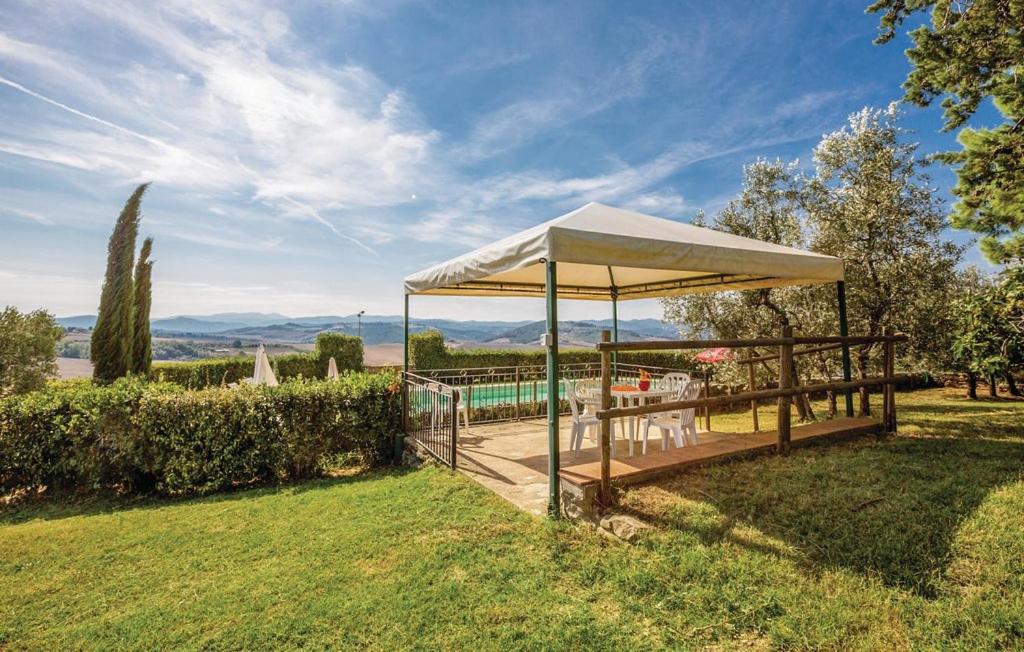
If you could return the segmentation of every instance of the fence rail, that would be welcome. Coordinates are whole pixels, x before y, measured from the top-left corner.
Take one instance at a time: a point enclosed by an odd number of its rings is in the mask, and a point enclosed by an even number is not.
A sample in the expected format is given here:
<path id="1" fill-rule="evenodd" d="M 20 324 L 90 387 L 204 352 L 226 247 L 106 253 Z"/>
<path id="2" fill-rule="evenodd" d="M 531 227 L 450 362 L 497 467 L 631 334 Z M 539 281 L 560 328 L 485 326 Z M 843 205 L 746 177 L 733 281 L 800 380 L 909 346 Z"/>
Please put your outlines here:
<path id="1" fill-rule="evenodd" d="M 596 415 L 601 421 L 601 476 L 599 502 L 606 506 L 611 504 L 610 469 L 610 425 L 612 419 L 694 408 L 703 408 L 707 414 L 711 407 L 730 402 L 750 401 L 757 430 L 757 401 L 774 398 L 778 399 L 777 426 L 779 452 L 788 451 L 790 444 L 790 407 L 793 396 L 823 391 L 862 390 L 865 404 L 867 388 L 881 386 L 883 393 L 881 426 L 884 432 L 896 432 L 895 384 L 908 377 L 894 374 L 895 344 L 909 339 L 904 335 L 893 333 L 889 328 L 882 336 L 794 336 L 790 326 L 783 326 L 778 338 L 644 342 L 611 342 L 608 331 L 602 332 L 602 341 L 597 344 L 605 371 L 602 375 L 601 406 Z M 736 349 L 753 349 L 770 346 L 779 347 L 776 356 L 748 356 L 739 362 L 749 365 L 750 391 L 713 398 L 706 395 L 702 398 L 683 401 L 665 401 L 660 404 L 612 408 L 610 369 L 612 352 L 654 349 L 661 350 L 686 350 L 702 348 L 725 347 Z M 841 347 L 882 344 L 883 377 L 803 385 L 792 375 L 794 356 Z M 753 362 L 778 361 L 778 387 L 769 389 L 754 390 Z M 813 345 L 810 349 L 794 350 L 796 345 Z"/>
<path id="2" fill-rule="evenodd" d="M 448 369 L 416 370 L 416 378 L 458 389 L 467 409 L 470 423 L 488 423 L 542 417 L 547 415 L 547 369 L 545 365 L 530 365 Z M 642 369 L 655 376 L 683 371 L 702 378 L 706 372 L 620 363 L 613 366 L 613 373 L 618 380 L 628 382 L 637 380 Z M 594 381 L 595 389 L 601 376 L 601 362 L 588 363 L 569 363 L 558 366 L 559 379 Z M 564 386 L 559 383 L 559 414 L 568 414 L 569 405 L 563 398 Z"/>
<path id="3" fill-rule="evenodd" d="M 421 449 L 452 469 L 457 467 L 458 409 L 460 394 L 458 389 L 433 380 L 410 373 L 404 373 L 403 387 L 405 410 L 404 421 L 406 437 Z"/>

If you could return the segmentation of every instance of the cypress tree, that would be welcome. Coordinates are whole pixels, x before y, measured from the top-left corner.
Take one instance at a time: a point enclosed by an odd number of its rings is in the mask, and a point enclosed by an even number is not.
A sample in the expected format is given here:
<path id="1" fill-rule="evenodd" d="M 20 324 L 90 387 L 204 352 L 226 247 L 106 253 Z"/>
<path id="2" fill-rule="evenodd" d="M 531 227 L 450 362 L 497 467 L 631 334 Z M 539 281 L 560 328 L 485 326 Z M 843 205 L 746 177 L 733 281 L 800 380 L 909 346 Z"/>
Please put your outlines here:
<path id="1" fill-rule="evenodd" d="M 133 340 L 132 355 L 133 361 L 131 370 L 133 374 L 148 375 L 152 362 L 152 346 L 150 330 L 150 312 L 152 299 L 151 290 L 151 275 L 153 262 L 149 260 L 153 242 L 153 238 L 149 237 L 144 240 L 135 269 L 134 283 Z"/>
<path id="2" fill-rule="evenodd" d="M 108 383 L 127 374 L 131 368 L 132 328 L 134 251 L 139 226 L 141 201 L 149 183 L 139 185 L 127 201 L 118 219 L 108 244 L 108 257 L 97 320 L 91 338 L 91 359 L 94 365 L 93 376 L 94 380 L 101 383 Z"/>

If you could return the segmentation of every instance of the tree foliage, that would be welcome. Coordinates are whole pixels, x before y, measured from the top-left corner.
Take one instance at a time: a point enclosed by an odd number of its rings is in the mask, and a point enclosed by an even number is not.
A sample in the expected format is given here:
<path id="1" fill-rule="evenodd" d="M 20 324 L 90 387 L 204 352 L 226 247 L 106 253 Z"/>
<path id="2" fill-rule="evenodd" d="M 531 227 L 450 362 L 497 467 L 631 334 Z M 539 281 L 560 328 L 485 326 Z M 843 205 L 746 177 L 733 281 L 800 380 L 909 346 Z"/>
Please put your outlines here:
<path id="1" fill-rule="evenodd" d="M 948 309 L 963 249 L 941 239 L 946 222 L 942 205 L 915 157 L 916 145 L 904 141 L 895 106 L 879 110 L 866 109 L 851 116 L 847 127 L 824 137 L 814 151 L 815 174 L 800 176 L 797 165 L 760 160 L 744 168 L 743 191 L 714 218 L 713 228 L 770 242 L 812 250 L 844 258 L 851 332 L 879 336 L 887 326 L 910 334 L 912 350 L 903 350 L 905 367 L 929 367 L 931 351 L 947 349 L 952 327 L 942 326 L 953 319 Z M 782 323 L 808 334 L 836 333 L 838 321 L 835 287 L 823 285 L 678 297 L 663 301 L 666 319 L 679 325 L 681 330 L 694 337 L 750 338 L 774 335 Z M 813 364 L 801 364 L 801 371 L 831 378 L 839 372 L 837 353 L 813 355 Z M 861 348 L 857 359 L 861 375 L 867 375 L 871 349 Z"/>
<path id="2" fill-rule="evenodd" d="M 942 203 L 916 156 L 917 144 L 905 140 L 905 133 L 898 125 L 898 112 L 894 104 L 884 109 L 864 109 L 851 116 L 847 127 L 823 137 L 813 153 L 817 172 L 808 185 L 808 211 L 812 250 L 844 258 L 850 329 L 852 333 L 879 336 L 887 326 L 911 334 L 910 360 L 924 360 L 942 346 L 943 329 L 937 329 L 946 316 L 955 285 L 956 268 L 962 258 L 963 248 L 942 239 L 942 231 L 948 225 Z M 862 375 L 867 372 L 867 349 L 857 357 Z"/>
<path id="3" fill-rule="evenodd" d="M 957 366 L 968 374 L 970 396 L 976 399 L 975 388 L 977 376 L 989 379 L 990 391 L 995 395 L 995 379 L 1006 378 L 1012 393 L 1017 389 L 1012 374 L 1024 365 L 1024 266 L 1007 269 L 997 278 L 985 279 L 976 273 L 970 274 L 965 290 L 954 304 L 954 311 L 958 318 L 956 335 L 951 351 Z"/>
<path id="4" fill-rule="evenodd" d="M 153 262 L 149 260 L 153 242 L 152 238 L 146 238 L 143 243 L 135 269 L 134 284 L 134 291 L 132 365 L 131 372 L 137 374 L 148 374 L 152 364 L 152 343 L 150 329 L 150 312 L 152 300 L 152 291 L 151 278 Z"/>
<path id="5" fill-rule="evenodd" d="M 133 275 L 134 251 L 141 217 L 140 212 L 141 200 L 149 184 L 142 184 L 135 190 L 126 203 L 116 223 L 108 244 L 108 257 L 97 320 L 91 337 L 91 358 L 94 365 L 93 377 L 96 381 L 106 383 L 126 375 L 132 368 L 134 282 Z"/>
<path id="6" fill-rule="evenodd" d="M 663 300 L 668 320 L 678 324 L 689 336 L 700 337 L 711 333 L 724 338 L 750 338 L 775 336 L 782 325 L 791 325 L 798 330 L 806 332 L 819 332 L 831 315 L 831 324 L 835 323 L 835 309 L 828 300 L 821 301 L 822 294 L 805 287 L 760 289 L 751 291 L 691 295 Z M 763 241 L 799 248 L 807 248 L 806 182 L 799 174 L 797 164 L 759 159 L 744 168 L 744 182 L 739 196 L 728 203 L 714 218 L 710 226 L 714 229 Z M 698 215 L 693 224 L 704 227 L 706 221 L 703 215 Z"/>
<path id="7" fill-rule="evenodd" d="M 57 344 L 64 332 L 50 313 L 40 310 L 29 313 L 22 313 L 9 305 L 0 314 L 0 397 L 41 389 L 47 379 L 56 375 L 57 369 L 55 360 Z"/>
<path id="8" fill-rule="evenodd" d="M 955 167 L 958 179 L 953 191 L 959 200 L 955 205 L 952 216 L 953 225 L 983 234 L 981 248 L 992 262 L 1024 262 L 1024 78 L 1024 3 L 1020 0 L 976 0 L 957 2 L 933 0 L 878 0 L 868 7 L 868 11 L 882 14 L 878 44 L 890 41 L 903 21 L 916 12 L 931 8 L 931 23 L 909 32 L 914 46 L 906 51 L 913 68 L 904 83 L 905 100 L 925 107 L 941 96 L 947 131 L 963 128 L 958 137 L 963 150 L 939 155 L 939 159 Z M 991 98 L 1005 121 L 994 128 L 971 129 L 964 126 L 986 98 Z"/>

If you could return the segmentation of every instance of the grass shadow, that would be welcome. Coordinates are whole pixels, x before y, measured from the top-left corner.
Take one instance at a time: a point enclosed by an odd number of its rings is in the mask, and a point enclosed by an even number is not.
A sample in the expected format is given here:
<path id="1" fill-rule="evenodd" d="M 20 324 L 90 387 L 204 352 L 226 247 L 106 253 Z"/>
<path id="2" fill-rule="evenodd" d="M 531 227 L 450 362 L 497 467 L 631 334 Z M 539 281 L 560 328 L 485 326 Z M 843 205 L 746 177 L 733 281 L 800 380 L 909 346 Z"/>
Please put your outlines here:
<path id="1" fill-rule="evenodd" d="M 926 597 L 934 597 L 938 580 L 953 556 L 952 545 L 960 526 L 996 488 L 1024 479 L 1024 432 L 1020 425 L 1024 412 L 1018 406 L 980 417 L 956 404 L 943 407 L 907 404 L 901 425 L 912 434 L 879 440 L 871 437 L 840 444 L 820 445 L 794 451 L 792 455 L 735 462 L 704 468 L 624 493 L 623 506 L 670 531 L 685 531 L 707 544 L 736 541 L 736 525 L 746 524 L 797 549 L 812 568 L 841 567 L 878 578 L 887 585 L 907 589 Z"/>
<path id="2" fill-rule="evenodd" d="M 248 486 L 202 496 L 167 497 L 155 494 L 135 495 L 120 495 L 109 492 L 83 492 L 49 491 L 36 495 L 27 496 L 6 507 L 0 508 L 0 526 L 17 524 L 37 520 L 57 520 L 74 517 L 99 515 L 138 510 L 153 510 L 175 505 L 209 504 L 250 499 L 283 494 L 297 494 L 343 485 L 400 476 L 414 471 L 415 467 L 381 467 L 345 472 L 339 475 L 261 486 Z"/>

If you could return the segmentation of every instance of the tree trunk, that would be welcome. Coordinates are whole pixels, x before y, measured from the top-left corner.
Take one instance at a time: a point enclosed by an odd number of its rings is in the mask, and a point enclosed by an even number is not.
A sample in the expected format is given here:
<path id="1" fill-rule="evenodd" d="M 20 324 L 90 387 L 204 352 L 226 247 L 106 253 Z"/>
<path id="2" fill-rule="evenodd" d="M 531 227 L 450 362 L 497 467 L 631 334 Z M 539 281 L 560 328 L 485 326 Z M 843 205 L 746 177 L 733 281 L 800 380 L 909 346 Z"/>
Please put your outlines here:
<path id="1" fill-rule="evenodd" d="M 867 379 L 868 375 L 869 355 L 870 355 L 869 348 L 865 346 L 860 349 L 857 356 L 858 362 L 858 372 L 860 379 Z M 865 387 L 859 388 L 860 400 L 860 416 L 870 416 L 871 414 L 868 389 Z"/>
<path id="2" fill-rule="evenodd" d="M 835 392 L 831 390 L 826 391 L 828 406 L 827 419 L 834 419 L 837 414 L 837 397 Z M 819 370 L 826 382 L 832 382 L 833 380 L 828 364 L 827 359 L 818 354 Z"/>
<path id="3" fill-rule="evenodd" d="M 977 391 L 978 381 L 977 375 L 972 371 L 968 371 L 967 373 L 968 395 L 969 399 L 976 400 L 978 399 Z"/>
<path id="4" fill-rule="evenodd" d="M 816 418 L 813 408 L 810 395 L 806 393 L 800 396 L 803 403 L 805 408 L 806 421 L 814 421 Z M 806 384 L 809 385 L 813 382 L 809 372 L 805 379 Z"/>
<path id="5" fill-rule="evenodd" d="M 794 403 L 798 413 L 799 422 L 804 422 L 808 421 L 808 406 L 803 395 L 795 397 Z M 795 385 L 799 385 L 800 379 L 796 362 L 795 357 L 794 357 L 790 366 L 790 376 L 793 380 Z"/>
<path id="6" fill-rule="evenodd" d="M 1012 396 L 1016 397 L 1020 397 L 1022 394 L 1015 381 L 1012 371 L 1006 371 L 1005 377 L 1008 387 L 1008 393 Z"/>
<path id="7" fill-rule="evenodd" d="M 996 376 L 993 374 L 989 374 L 989 395 L 992 397 L 998 397 L 996 381 Z"/>

